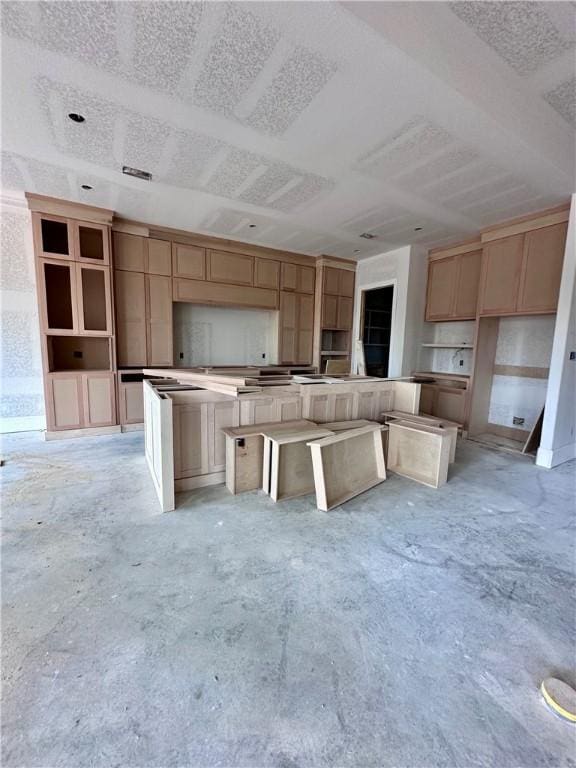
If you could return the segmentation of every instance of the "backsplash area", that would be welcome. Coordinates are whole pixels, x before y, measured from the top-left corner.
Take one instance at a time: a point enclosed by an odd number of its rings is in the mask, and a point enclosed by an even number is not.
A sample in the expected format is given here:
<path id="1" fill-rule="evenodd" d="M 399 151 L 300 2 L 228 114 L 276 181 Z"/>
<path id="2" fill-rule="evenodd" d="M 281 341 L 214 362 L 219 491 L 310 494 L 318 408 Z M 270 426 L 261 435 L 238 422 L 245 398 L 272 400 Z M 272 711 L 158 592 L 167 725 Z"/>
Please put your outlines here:
<path id="1" fill-rule="evenodd" d="M 173 322 L 174 364 L 180 367 L 189 367 L 201 365 L 268 365 L 277 363 L 277 312 L 262 310 L 241 309 L 200 305 L 180 302 L 174 304 Z"/>

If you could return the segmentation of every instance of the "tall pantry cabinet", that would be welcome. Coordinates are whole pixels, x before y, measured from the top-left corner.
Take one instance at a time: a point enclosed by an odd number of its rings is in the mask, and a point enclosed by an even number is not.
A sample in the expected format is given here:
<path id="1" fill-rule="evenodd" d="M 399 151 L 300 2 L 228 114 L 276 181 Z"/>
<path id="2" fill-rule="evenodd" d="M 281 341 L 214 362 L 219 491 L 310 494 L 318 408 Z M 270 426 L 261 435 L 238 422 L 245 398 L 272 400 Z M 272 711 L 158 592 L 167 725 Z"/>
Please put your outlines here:
<path id="1" fill-rule="evenodd" d="M 32 215 L 47 423 L 47 437 L 62 430 L 116 427 L 116 418 L 114 326 L 112 300 L 110 227 L 112 220 L 112 211 L 59 201 L 28 194 L 27 198 Z"/>

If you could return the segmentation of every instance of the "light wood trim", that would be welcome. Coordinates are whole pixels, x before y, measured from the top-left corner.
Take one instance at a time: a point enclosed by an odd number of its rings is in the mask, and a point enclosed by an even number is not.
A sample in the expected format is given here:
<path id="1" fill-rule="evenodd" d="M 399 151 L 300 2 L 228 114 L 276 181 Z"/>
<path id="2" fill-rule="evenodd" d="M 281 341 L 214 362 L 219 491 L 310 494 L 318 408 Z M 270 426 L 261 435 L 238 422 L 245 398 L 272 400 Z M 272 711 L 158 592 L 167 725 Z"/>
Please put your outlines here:
<path id="1" fill-rule="evenodd" d="M 520 366 L 510 365 L 494 365 L 493 374 L 495 375 L 526 378 L 543 379 L 547 379 L 549 375 L 549 368 L 543 367 Z"/>
<path id="2" fill-rule="evenodd" d="M 481 241 L 484 243 L 518 234 L 522 234 L 537 229 L 550 226 L 568 221 L 570 207 L 569 203 L 549 209 L 521 217 L 484 229 L 481 234 Z"/>
<path id="3" fill-rule="evenodd" d="M 428 255 L 428 260 L 431 261 L 467 253 L 481 249 L 482 245 L 479 237 L 476 237 L 453 245 L 440 247 L 429 250 Z"/>
<path id="4" fill-rule="evenodd" d="M 278 309 L 278 291 L 248 286 L 241 286 L 219 283 L 213 283 L 199 280 L 179 279 L 173 279 L 173 301 L 191 302 L 201 304 L 209 304 L 254 307 L 268 309 Z"/>
<path id="5" fill-rule="evenodd" d="M 145 440 L 145 454 L 152 479 L 154 483 L 162 512 L 170 511 L 175 508 L 174 464 L 173 419 L 172 399 L 163 394 L 157 393 L 148 382 L 144 382 Z"/>
<path id="6" fill-rule="evenodd" d="M 114 215 L 114 211 L 102 208 L 37 194 L 26 192 L 25 196 L 28 202 L 28 207 L 31 211 L 80 220 L 88 222 L 110 226 Z"/>
<path id="7" fill-rule="evenodd" d="M 331 267 L 353 271 L 355 272 L 357 268 L 357 261 L 338 257 L 324 256 L 324 255 L 316 259 L 316 266 Z"/>
<path id="8" fill-rule="evenodd" d="M 469 432 L 471 436 L 484 432 L 487 424 L 494 367 L 499 328 L 499 317 L 483 317 L 477 320 L 474 347 L 473 375 L 471 382 L 471 398 L 469 410 Z"/>
<path id="9" fill-rule="evenodd" d="M 147 225 L 138 224 L 129 222 L 115 216 L 112 225 L 112 231 L 122 233 L 135 235 L 147 238 L 149 237 L 149 229 Z"/>

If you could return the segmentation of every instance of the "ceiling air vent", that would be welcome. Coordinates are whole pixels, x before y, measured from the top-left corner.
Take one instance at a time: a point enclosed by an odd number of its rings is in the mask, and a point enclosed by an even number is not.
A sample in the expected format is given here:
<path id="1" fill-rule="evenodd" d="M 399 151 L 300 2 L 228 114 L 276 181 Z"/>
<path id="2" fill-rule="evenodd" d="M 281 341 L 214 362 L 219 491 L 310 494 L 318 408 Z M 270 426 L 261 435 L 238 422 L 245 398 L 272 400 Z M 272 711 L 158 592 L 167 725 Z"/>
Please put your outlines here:
<path id="1" fill-rule="evenodd" d="M 148 172 L 138 169 L 126 166 L 123 166 L 122 171 L 125 175 L 132 176 L 143 180 L 150 181 L 152 180 L 152 174 Z"/>
<path id="2" fill-rule="evenodd" d="M 360 233 L 360 237 L 368 240 L 375 239 L 376 237 L 376 235 L 366 232 L 361 234 Z"/>

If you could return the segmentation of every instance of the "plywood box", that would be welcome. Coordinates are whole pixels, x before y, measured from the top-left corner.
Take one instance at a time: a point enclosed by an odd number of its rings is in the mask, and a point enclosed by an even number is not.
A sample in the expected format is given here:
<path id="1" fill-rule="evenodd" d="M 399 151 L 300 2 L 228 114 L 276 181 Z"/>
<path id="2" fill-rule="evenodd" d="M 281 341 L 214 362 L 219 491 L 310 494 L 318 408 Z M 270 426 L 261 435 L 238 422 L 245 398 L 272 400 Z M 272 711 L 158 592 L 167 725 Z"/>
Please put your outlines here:
<path id="1" fill-rule="evenodd" d="M 388 452 L 388 469 L 391 471 L 431 487 L 437 488 L 446 483 L 447 479 L 451 439 L 446 430 L 406 421 L 393 422 L 389 423 Z"/>
<path id="2" fill-rule="evenodd" d="M 382 482 L 386 479 L 386 473 L 380 425 L 374 425 L 343 431 L 330 437 L 309 443 L 312 458 L 317 505 L 320 510 L 327 511 L 339 505 Z"/>
<path id="3" fill-rule="evenodd" d="M 313 466 L 309 446 L 309 441 L 334 435 L 331 431 L 324 428 L 313 427 L 295 432 L 291 431 L 278 432 L 275 430 L 264 433 L 263 487 L 270 495 L 273 500 L 277 501 L 313 493 L 315 489 Z"/>

